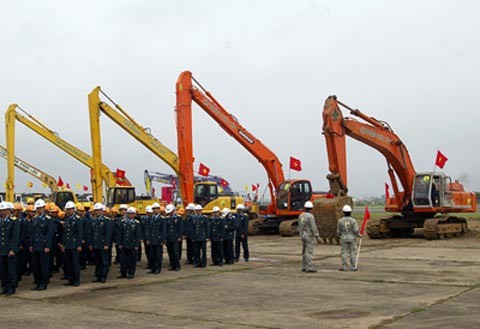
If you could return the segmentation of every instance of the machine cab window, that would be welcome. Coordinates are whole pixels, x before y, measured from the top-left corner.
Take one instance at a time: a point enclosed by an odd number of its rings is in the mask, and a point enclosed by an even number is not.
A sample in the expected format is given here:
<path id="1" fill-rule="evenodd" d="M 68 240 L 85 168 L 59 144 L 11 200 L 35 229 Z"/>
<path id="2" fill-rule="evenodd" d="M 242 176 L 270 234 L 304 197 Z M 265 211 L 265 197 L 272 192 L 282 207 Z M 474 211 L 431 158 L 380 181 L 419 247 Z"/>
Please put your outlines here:
<path id="1" fill-rule="evenodd" d="M 419 207 L 440 207 L 442 204 L 441 191 L 444 191 L 442 186 L 443 182 L 439 175 L 426 174 L 419 174 L 415 176 L 413 194 L 412 198 L 414 206 Z"/>
<path id="2" fill-rule="evenodd" d="M 279 209 L 302 210 L 305 202 L 311 199 L 312 193 L 310 182 L 302 180 L 297 181 L 285 182 L 281 184 L 278 190 L 277 197 L 277 208 Z"/>
<path id="3" fill-rule="evenodd" d="M 218 198 L 218 189 L 216 184 L 202 183 L 197 183 L 195 186 L 195 192 L 194 190 L 195 199 L 195 203 L 202 205 L 202 207 L 209 203 L 211 201 Z"/>
<path id="4" fill-rule="evenodd" d="M 131 203 L 135 201 L 135 192 L 134 188 L 120 188 L 116 187 L 118 188 L 111 188 L 109 191 L 108 197 L 107 204 L 109 207 L 113 206 L 115 204 L 127 204 Z"/>

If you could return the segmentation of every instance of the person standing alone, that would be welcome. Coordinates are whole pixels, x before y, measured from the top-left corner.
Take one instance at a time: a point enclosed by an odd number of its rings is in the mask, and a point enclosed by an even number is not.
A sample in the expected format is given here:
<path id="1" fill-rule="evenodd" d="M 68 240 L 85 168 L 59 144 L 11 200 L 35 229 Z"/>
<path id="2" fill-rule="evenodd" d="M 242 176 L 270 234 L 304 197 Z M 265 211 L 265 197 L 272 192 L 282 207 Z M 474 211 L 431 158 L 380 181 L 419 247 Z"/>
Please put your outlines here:
<path id="1" fill-rule="evenodd" d="M 302 272 L 314 273 L 318 271 L 313 267 L 313 261 L 314 239 L 316 239 L 317 243 L 321 242 L 318 231 L 313 214 L 311 212 L 313 208 L 313 203 L 310 201 L 306 201 L 304 205 L 305 211 L 299 216 L 298 221 L 298 226 L 299 234 L 301 238 L 302 242 Z"/>

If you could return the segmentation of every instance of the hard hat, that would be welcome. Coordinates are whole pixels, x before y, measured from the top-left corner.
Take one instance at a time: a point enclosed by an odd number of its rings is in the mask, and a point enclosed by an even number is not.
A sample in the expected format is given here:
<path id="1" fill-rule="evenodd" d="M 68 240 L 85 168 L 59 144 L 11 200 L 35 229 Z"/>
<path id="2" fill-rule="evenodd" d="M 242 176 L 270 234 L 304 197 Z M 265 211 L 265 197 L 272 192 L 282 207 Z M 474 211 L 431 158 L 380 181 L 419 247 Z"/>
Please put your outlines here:
<path id="1" fill-rule="evenodd" d="M 136 213 L 136 209 L 133 207 L 128 207 L 127 212 L 127 213 L 131 213 L 130 214 L 132 213 L 135 214 Z"/>
<path id="2" fill-rule="evenodd" d="M 202 210 L 203 208 L 200 204 L 196 204 L 198 205 L 195 205 L 195 210 Z"/>
<path id="3" fill-rule="evenodd" d="M 65 209 L 75 209 L 76 207 L 75 203 L 72 201 L 68 201 L 65 206 Z"/>
<path id="4" fill-rule="evenodd" d="M 160 208 L 160 204 L 155 202 L 155 204 L 154 202 L 151 206 L 152 209 L 156 208 Z"/>
<path id="5" fill-rule="evenodd" d="M 65 215 L 66 215 L 64 211 L 59 211 L 58 216 L 60 219 L 64 219 Z"/>
<path id="6" fill-rule="evenodd" d="M 221 209 L 217 206 L 214 206 L 212 210 L 214 212 L 219 212 L 220 210 Z"/>
<path id="7" fill-rule="evenodd" d="M 182 207 L 177 210 L 177 214 L 182 215 L 186 214 L 185 213 L 185 209 Z"/>
<path id="8" fill-rule="evenodd" d="M 352 212 L 352 210 L 351 206 L 347 204 L 346 206 L 345 204 L 342 210 L 344 212 Z"/>
<path id="9" fill-rule="evenodd" d="M 244 210 L 245 208 L 246 207 L 242 204 L 238 204 L 236 207 L 237 210 Z"/>
<path id="10" fill-rule="evenodd" d="M 164 206 L 160 206 L 160 212 L 165 212 L 165 207 Z"/>
<path id="11" fill-rule="evenodd" d="M 9 202 L 6 202 L 7 209 L 14 210 L 14 207 L 13 203 Z"/>
<path id="12" fill-rule="evenodd" d="M 128 206 L 126 204 L 122 204 L 119 206 L 119 210 L 128 210 Z"/>
<path id="13" fill-rule="evenodd" d="M 223 208 L 222 211 L 222 216 L 226 216 L 230 211 L 230 209 L 228 208 Z"/>
<path id="14" fill-rule="evenodd" d="M 193 203 L 189 203 L 186 208 L 188 210 L 195 210 L 195 205 Z"/>
<path id="15" fill-rule="evenodd" d="M 0 202 L 0 210 L 6 210 L 7 208 L 6 202 Z"/>
<path id="16" fill-rule="evenodd" d="M 93 210 L 103 210 L 103 204 L 99 203 L 96 203 L 93 208 Z"/>
<path id="17" fill-rule="evenodd" d="M 147 213 L 153 213 L 153 207 L 149 205 L 145 207 L 145 209 Z"/>
<path id="18" fill-rule="evenodd" d="M 23 211 L 23 206 L 18 202 L 17 201 L 14 205 L 14 210 L 18 210 Z"/>
<path id="19" fill-rule="evenodd" d="M 108 214 L 110 214 L 110 208 L 106 207 L 104 207 L 104 211 Z"/>
<path id="20" fill-rule="evenodd" d="M 168 204 L 166 207 L 165 211 L 168 215 L 169 214 L 175 210 L 175 206 L 172 204 Z"/>
<path id="21" fill-rule="evenodd" d="M 44 200 L 42 199 L 38 199 L 35 203 L 35 207 L 36 209 L 45 207 L 46 205 Z"/>
<path id="22" fill-rule="evenodd" d="M 60 210 L 58 206 L 54 205 L 52 206 L 50 206 L 49 210 L 50 212 L 54 212 L 58 213 Z"/>
<path id="23" fill-rule="evenodd" d="M 118 208 L 117 207 L 113 207 L 110 209 L 112 213 L 118 213 Z"/>
<path id="24" fill-rule="evenodd" d="M 313 203 L 310 201 L 306 201 L 304 205 L 304 208 L 307 209 L 312 209 L 313 207 Z"/>
<path id="25" fill-rule="evenodd" d="M 33 205 L 29 205 L 26 207 L 26 211 L 35 211 L 35 209 Z"/>
<path id="26" fill-rule="evenodd" d="M 81 204 L 80 204 L 77 206 L 77 210 L 80 211 L 85 211 L 85 207 Z"/>
<path id="27" fill-rule="evenodd" d="M 26 203 L 29 204 L 34 204 L 35 202 L 33 198 L 27 198 Z"/>

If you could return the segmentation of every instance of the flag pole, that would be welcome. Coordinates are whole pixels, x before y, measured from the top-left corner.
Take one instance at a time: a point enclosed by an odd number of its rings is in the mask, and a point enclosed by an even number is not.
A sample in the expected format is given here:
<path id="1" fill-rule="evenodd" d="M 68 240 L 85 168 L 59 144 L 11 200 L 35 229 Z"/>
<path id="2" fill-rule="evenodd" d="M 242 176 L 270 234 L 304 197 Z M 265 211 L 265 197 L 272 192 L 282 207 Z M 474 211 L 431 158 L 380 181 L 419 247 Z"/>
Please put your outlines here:
<path id="1" fill-rule="evenodd" d="M 356 260 L 355 265 L 355 269 L 358 269 L 358 267 L 360 252 L 363 238 L 363 234 L 362 237 L 360 239 L 358 246 Z"/>

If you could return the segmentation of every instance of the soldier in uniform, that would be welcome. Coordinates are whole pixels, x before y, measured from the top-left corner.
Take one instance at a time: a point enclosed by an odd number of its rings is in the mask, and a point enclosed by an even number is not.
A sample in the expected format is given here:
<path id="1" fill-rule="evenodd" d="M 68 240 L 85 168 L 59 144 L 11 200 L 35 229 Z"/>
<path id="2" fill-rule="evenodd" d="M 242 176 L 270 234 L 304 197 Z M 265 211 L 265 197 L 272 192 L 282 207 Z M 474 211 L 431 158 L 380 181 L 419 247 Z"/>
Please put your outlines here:
<path id="1" fill-rule="evenodd" d="M 361 236 L 359 233 L 359 229 L 357 221 L 353 218 L 351 216 L 352 209 L 350 205 L 345 205 L 342 210 L 344 215 L 337 223 L 337 235 L 339 236 L 341 245 L 341 250 L 342 266 L 339 271 L 346 271 L 348 268 L 348 256 L 350 256 L 350 263 L 352 271 L 357 271 L 356 264 L 356 252 L 357 254 L 356 238 Z"/>
<path id="2" fill-rule="evenodd" d="M 225 226 L 223 221 L 220 215 L 220 209 L 218 206 L 214 206 L 212 215 L 210 219 L 210 230 L 211 252 L 211 257 L 213 265 L 222 266 L 223 260 L 223 251 L 222 253 L 223 245 L 223 241 Z"/>
<path id="3" fill-rule="evenodd" d="M 248 262 L 249 258 L 248 237 L 248 225 L 249 219 L 248 214 L 245 213 L 245 206 L 242 204 L 238 204 L 236 208 L 237 212 L 236 217 L 236 224 L 235 249 L 235 261 L 238 262 L 240 257 L 240 246 L 242 246 L 244 258 L 245 262 Z"/>
<path id="4" fill-rule="evenodd" d="M 177 211 L 176 209 L 176 214 L 180 219 L 182 223 L 181 228 L 182 231 L 180 232 L 181 238 L 179 241 L 178 245 L 178 257 L 180 261 L 182 257 L 183 247 L 183 239 L 185 227 L 185 217 L 186 219 L 185 213 L 185 209 L 181 206 L 181 202 L 179 207 L 178 205 Z"/>
<path id="5" fill-rule="evenodd" d="M 71 285 L 78 287 L 80 283 L 80 254 L 82 250 L 83 226 L 82 218 L 75 214 L 75 205 L 72 201 L 68 201 L 65 206 L 66 216 L 64 224 L 64 232 L 62 242 L 62 248 L 64 252 L 65 272 L 68 282 L 63 285 Z"/>
<path id="6" fill-rule="evenodd" d="M 6 202 L 0 202 L 0 266 L 1 294 L 12 295 L 14 294 L 16 289 L 18 280 L 17 273 L 17 269 L 18 265 L 17 260 L 17 254 L 19 250 L 20 227 L 18 219 L 12 215 L 11 211 L 8 207 Z"/>
<path id="7" fill-rule="evenodd" d="M 321 242 L 315 220 L 314 216 L 311 212 L 313 208 L 313 203 L 310 201 L 306 201 L 304 205 L 305 211 L 299 216 L 298 221 L 298 229 L 302 242 L 302 271 L 310 273 L 314 273 L 318 270 L 314 269 L 312 260 L 313 258 L 314 243 L 314 239 L 316 239 L 317 243 Z"/>
<path id="8" fill-rule="evenodd" d="M 17 279 L 19 283 L 26 271 L 26 256 L 28 253 L 28 248 L 25 248 L 27 234 L 26 233 L 27 227 L 26 214 L 22 205 L 18 202 L 14 204 L 13 216 L 18 220 L 19 230 L 20 230 L 19 239 L 19 249 L 17 255 Z"/>
<path id="9" fill-rule="evenodd" d="M 60 248 L 60 246 L 62 239 L 62 235 L 63 227 L 62 222 L 58 215 L 60 209 L 55 204 L 51 203 L 49 207 L 49 211 L 52 223 L 53 224 L 52 253 L 50 253 L 50 276 L 53 273 L 58 273 L 60 269 L 63 265 L 63 254 Z"/>
<path id="10" fill-rule="evenodd" d="M 23 248 L 25 252 L 25 260 L 24 267 L 25 271 L 22 275 L 30 276 L 32 272 L 33 267 L 32 266 L 32 255 L 29 250 L 30 234 L 31 229 L 30 228 L 32 220 L 35 216 L 35 209 L 34 205 L 28 205 L 26 209 L 26 215 L 24 219 L 23 228 L 23 235 L 21 232 L 21 243 L 23 244 Z M 22 241 L 24 235 L 24 239 L 22 243 Z"/>
<path id="11" fill-rule="evenodd" d="M 141 226 L 140 222 L 135 219 L 136 211 L 135 207 L 129 207 L 127 210 L 127 220 L 123 221 L 120 231 L 119 248 L 122 252 L 123 255 L 121 259 L 121 274 L 120 278 L 124 278 L 131 279 L 134 277 L 136 271 L 137 255 L 136 255 L 139 250 L 139 246 L 141 238 Z"/>
<path id="12" fill-rule="evenodd" d="M 195 263 L 194 267 L 197 268 L 202 267 L 206 267 L 206 262 L 207 258 L 206 253 L 206 243 L 209 238 L 210 230 L 208 217 L 202 214 L 202 207 L 199 203 L 195 207 L 195 216 L 192 220 L 192 240 L 195 245 Z"/>
<path id="13" fill-rule="evenodd" d="M 163 246 L 166 242 L 166 222 L 161 214 L 161 206 L 157 203 L 152 204 L 152 209 L 154 213 L 146 231 L 147 246 L 148 246 L 150 250 L 151 264 L 149 274 L 158 274 L 162 271 L 163 253 Z"/>
<path id="14" fill-rule="evenodd" d="M 50 277 L 49 265 L 50 255 L 52 249 L 53 229 L 53 225 L 50 216 L 46 215 L 45 204 L 44 200 L 39 199 L 35 202 L 35 206 L 37 214 L 32 220 L 30 227 L 30 232 L 29 234 L 30 238 L 29 249 L 32 254 L 32 263 L 35 287 L 31 290 L 43 290 L 47 289 Z"/>
<path id="15" fill-rule="evenodd" d="M 95 276 L 92 282 L 96 282 L 105 283 L 109 270 L 109 257 L 108 253 L 112 242 L 112 228 L 102 214 L 103 210 L 103 205 L 100 203 L 96 203 L 93 208 L 94 212 L 92 220 L 88 243 L 90 249 L 93 253 L 93 259 L 96 267 L 95 270 Z"/>
<path id="16" fill-rule="evenodd" d="M 182 238 L 182 220 L 178 215 L 174 213 L 175 206 L 171 204 L 168 204 L 165 210 L 166 216 L 166 235 L 167 249 L 169 258 L 170 266 L 169 270 L 173 270 L 178 271 L 181 269 L 179 255 L 179 249 L 178 251 L 179 243 Z"/>
<path id="17" fill-rule="evenodd" d="M 148 244 L 147 245 L 147 240 L 148 228 L 153 217 L 153 209 L 151 205 L 147 205 L 145 209 L 146 211 L 146 215 L 142 216 L 141 219 L 141 226 L 142 236 L 141 238 L 143 242 L 144 246 L 145 253 L 147 260 L 147 269 L 151 269 L 152 267 L 152 260 L 150 252 L 150 248 Z"/>
<path id="18" fill-rule="evenodd" d="M 114 237 L 116 256 L 114 262 L 115 263 L 120 263 L 121 261 L 121 257 L 122 255 L 120 249 L 118 248 L 120 231 L 121 227 L 122 221 L 127 219 L 126 212 L 128 208 L 126 204 L 121 204 L 119 207 L 119 211 L 118 215 L 114 217 L 115 222 L 114 229 Z"/>
<path id="19" fill-rule="evenodd" d="M 192 264 L 194 263 L 195 251 L 195 247 L 193 242 L 192 241 L 192 222 L 193 218 L 197 215 L 194 214 L 195 206 L 193 203 L 189 203 L 185 209 L 186 209 L 186 214 L 184 222 L 184 235 L 186 242 L 186 248 L 187 260 L 185 264 Z"/>
<path id="20" fill-rule="evenodd" d="M 80 269 L 82 270 L 86 269 L 87 263 L 91 263 L 91 253 L 88 247 L 87 242 L 88 235 L 90 231 L 91 227 L 91 220 L 89 212 L 85 212 L 85 208 L 82 204 L 78 203 L 76 206 L 77 209 L 76 214 L 80 217 L 82 225 L 82 250 L 80 254 Z"/>
<path id="21" fill-rule="evenodd" d="M 230 208 L 224 208 L 222 211 L 222 217 L 224 222 L 225 228 L 224 234 L 223 249 L 223 253 L 225 264 L 234 264 L 234 253 L 233 242 L 235 234 L 236 223 L 235 218 L 230 212 Z"/>

